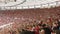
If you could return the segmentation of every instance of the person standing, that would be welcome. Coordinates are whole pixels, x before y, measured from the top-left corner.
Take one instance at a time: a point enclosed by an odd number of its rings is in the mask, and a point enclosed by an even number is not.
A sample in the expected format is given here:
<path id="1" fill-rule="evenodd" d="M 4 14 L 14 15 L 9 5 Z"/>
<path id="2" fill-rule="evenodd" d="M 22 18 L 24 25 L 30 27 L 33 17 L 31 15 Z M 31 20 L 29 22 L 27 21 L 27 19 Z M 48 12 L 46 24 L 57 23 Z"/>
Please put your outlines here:
<path id="1" fill-rule="evenodd" d="M 43 31 L 41 32 L 44 32 L 46 34 L 51 34 L 52 30 L 45 24 L 42 25 L 43 29 L 42 27 Z"/>

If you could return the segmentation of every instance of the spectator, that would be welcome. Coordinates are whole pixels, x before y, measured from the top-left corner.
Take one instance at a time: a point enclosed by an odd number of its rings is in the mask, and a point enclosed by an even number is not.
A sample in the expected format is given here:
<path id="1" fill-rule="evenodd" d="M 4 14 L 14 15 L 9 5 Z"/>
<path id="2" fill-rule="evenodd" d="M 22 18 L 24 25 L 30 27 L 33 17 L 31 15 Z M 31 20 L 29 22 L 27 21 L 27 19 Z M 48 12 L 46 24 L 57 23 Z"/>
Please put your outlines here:
<path id="1" fill-rule="evenodd" d="M 43 32 L 46 34 L 51 34 L 51 29 L 47 26 L 46 25 L 47 24 L 42 25 L 43 29 L 42 33 Z"/>

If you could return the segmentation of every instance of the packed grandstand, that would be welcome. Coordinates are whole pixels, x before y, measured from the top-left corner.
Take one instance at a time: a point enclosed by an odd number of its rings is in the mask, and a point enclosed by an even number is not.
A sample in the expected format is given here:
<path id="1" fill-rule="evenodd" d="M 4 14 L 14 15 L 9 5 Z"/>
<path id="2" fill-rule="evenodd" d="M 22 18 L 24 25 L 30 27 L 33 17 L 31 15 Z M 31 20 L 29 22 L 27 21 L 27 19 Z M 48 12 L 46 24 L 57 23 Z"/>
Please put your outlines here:
<path id="1" fill-rule="evenodd" d="M 0 34 L 60 34 L 60 1 L 59 0 L 54 0 L 54 1 L 51 0 L 42 0 L 40 1 L 40 0 L 23 0 L 23 1 L 21 0 L 22 2 L 19 1 L 17 4 L 17 0 L 13 0 L 13 1 L 16 1 L 16 2 L 10 2 L 13 3 L 13 5 L 11 4 L 11 5 L 7 5 L 11 3 L 8 3 L 4 5 L 4 3 L 2 5 L 0 5 Z M 53 2 L 51 3 L 51 2 Z M 9 0 L 10 1 L 10 0 Z M 48 1 L 48 2 L 47 2 Z M 0 3 L 1 4 L 1 3 Z"/>

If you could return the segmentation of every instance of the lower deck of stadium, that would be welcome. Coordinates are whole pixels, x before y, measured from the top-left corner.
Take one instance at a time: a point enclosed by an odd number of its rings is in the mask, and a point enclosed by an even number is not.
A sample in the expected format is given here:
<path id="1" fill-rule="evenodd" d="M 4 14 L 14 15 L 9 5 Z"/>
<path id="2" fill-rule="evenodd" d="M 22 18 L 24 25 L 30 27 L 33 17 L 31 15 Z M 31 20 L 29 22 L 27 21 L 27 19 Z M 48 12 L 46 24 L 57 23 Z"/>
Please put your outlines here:
<path id="1" fill-rule="evenodd" d="M 51 8 L 51 9 L 39 9 L 38 7 L 37 9 L 22 9 L 22 10 L 2 10 L 0 11 L 0 34 L 46 34 L 46 32 L 49 32 L 49 31 L 46 31 L 43 29 L 46 26 L 47 29 L 48 27 L 51 28 L 50 30 L 52 30 L 50 34 L 59 34 L 60 33 L 60 29 L 59 28 L 60 28 L 60 7 Z M 58 26 L 59 28 L 57 28 Z M 33 31 L 34 33 L 32 33 Z M 54 27 L 56 27 L 54 28 Z M 43 31 L 42 31 L 43 30 Z M 44 31 L 45 31 L 45 32 Z M 28 32 L 29 32 L 29 33 Z M 47 33 L 48 34 L 48 33 Z"/>

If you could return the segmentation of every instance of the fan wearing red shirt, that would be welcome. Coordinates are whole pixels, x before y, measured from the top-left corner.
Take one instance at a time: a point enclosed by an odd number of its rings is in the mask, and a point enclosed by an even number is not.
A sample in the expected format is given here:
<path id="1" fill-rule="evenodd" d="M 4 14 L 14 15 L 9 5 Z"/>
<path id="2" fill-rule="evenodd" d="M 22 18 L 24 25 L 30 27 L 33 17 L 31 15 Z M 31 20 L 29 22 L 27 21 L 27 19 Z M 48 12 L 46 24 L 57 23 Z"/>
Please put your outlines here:
<path id="1" fill-rule="evenodd" d="M 39 28 L 40 30 L 39 25 L 38 25 L 36 26 L 35 27 L 35 34 L 39 34 Z"/>

